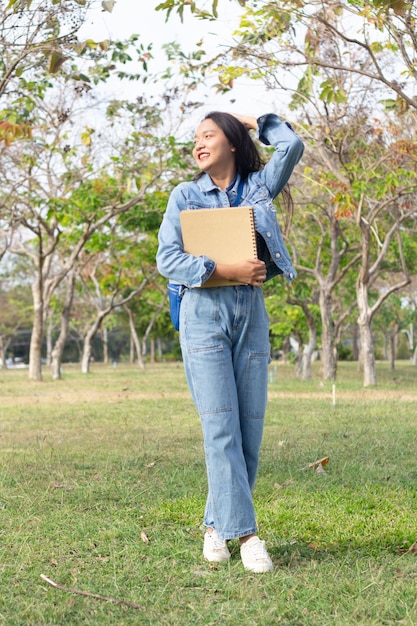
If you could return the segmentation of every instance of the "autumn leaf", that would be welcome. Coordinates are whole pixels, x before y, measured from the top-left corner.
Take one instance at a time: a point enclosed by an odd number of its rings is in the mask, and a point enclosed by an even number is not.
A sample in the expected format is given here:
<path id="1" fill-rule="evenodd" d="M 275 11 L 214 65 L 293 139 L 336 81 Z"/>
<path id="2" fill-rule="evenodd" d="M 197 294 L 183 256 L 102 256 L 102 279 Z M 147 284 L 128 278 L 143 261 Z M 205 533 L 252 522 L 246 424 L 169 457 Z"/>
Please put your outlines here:
<path id="1" fill-rule="evenodd" d="M 325 474 L 324 466 L 329 462 L 329 457 L 324 457 L 312 463 L 309 463 L 307 467 L 303 468 L 306 469 L 315 469 L 316 473 L 321 474 Z"/>
<path id="2" fill-rule="evenodd" d="M 103 0 L 102 5 L 103 10 L 111 13 L 112 12 L 115 5 L 115 0 Z"/>
<path id="3" fill-rule="evenodd" d="M 94 133 L 94 129 L 90 128 L 91 127 L 86 126 L 84 131 L 82 132 L 80 137 L 82 142 L 86 147 L 90 147 L 92 143 L 92 134 Z"/>
<path id="4" fill-rule="evenodd" d="M 308 465 L 309 469 L 315 469 L 320 466 L 323 467 L 329 462 L 329 457 L 325 457 L 323 458 L 314 462 Z"/>
<path id="5" fill-rule="evenodd" d="M 32 138 L 32 130 L 30 126 L 23 124 L 15 124 L 8 122 L 4 121 L 0 123 L 0 141 L 4 141 L 6 146 L 10 146 L 12 142 L 16 139 L 23 138 Z"/>
<path id="6" fill-rule="evenodd" d="M 58 51 L 54 51 L 51 55 L 49 60 L 48 71 L 52 74 L 56 74 L 59 70 L 65 61 L 69 58 L 64 56 Z"/>

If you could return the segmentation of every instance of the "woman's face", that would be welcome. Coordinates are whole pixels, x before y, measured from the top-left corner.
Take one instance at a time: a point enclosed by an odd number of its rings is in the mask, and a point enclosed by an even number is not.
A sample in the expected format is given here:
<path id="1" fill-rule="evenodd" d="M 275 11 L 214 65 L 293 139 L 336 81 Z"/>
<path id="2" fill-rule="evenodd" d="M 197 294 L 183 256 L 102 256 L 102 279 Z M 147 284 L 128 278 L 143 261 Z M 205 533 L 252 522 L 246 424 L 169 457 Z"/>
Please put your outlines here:
<path id="1" fill-rule="evenodd" d="M 203 121 L 198 127 L 195 134 L 194 143 L 193 156 L 198 166 L 201 170 L 210 174 L 218 175 L 230 171 L 230 169 L 235 167 L 235 149 L 229 141 L 223 131 L 213 120 L 209 118 Z"/>

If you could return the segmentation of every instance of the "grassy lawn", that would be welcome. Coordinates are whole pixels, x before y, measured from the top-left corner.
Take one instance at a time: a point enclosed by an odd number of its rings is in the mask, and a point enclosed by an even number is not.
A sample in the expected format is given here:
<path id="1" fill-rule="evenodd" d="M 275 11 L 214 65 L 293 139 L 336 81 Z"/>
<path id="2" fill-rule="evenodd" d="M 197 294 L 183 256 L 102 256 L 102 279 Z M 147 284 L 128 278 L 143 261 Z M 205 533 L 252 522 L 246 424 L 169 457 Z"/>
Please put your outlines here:
<path id="1" fill-rule="evenodd" d="M 254 494 L 260 530 L 276 566 L 274 573 L 255 575 L 243 571 L 236 542 L 231 544 L 232 559 L 230 565 L 215 566 L 202 561 L 202 532 L 200 528 L 207 491 L 200 425 L 185 384 L 182 365 L 153 365 L 142 371 L 134 367 L 94 365 L 90 374 L 83 377 L 76 366 L 64 366 L 63 381 L 52 382 L 46 370 L 43 383 L 28 383 L 26 370 L 0 371 L 0 623 L 12 626 L 80 625 L 203 625 L 379 626 L 389 624 L 417 625 L 417 549 L 411 548 L 417 539 L 417 369 L 402 361 L 392 373 L 385 364 L 378 364 L 378 386 L 365 390 L 356 364 L 340 363 L 334 399 L 332 383 L 322 383 L 317 368 L 313 380 L 306 383 L 294 379 L 292 366 L 271 364 L 270 393 L 258 483 Z M 309 468 L 309 464 L 325 456 L 331 457 L 323 474 Z M 54 588 L 40 576 L 44 575 L 63 588 Z"/>

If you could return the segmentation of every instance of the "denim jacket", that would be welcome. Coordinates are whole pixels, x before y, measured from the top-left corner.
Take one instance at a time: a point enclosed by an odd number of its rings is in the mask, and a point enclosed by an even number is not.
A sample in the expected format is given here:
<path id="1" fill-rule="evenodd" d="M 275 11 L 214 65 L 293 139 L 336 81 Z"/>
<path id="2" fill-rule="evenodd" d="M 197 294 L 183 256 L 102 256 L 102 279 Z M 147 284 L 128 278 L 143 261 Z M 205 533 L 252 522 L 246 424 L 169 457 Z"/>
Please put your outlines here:
<path id="1" fill-rule="evenodd" d="M 260 257 L 266 264 L 266 281 L 279 274 L 284 274 L 288 281 L 292 281 L 296 274 L 283 239 L 276 217 L 276 212 L 272 201 L 282 190 L 288 181 L 293 170 L 303 154 L 304 147 L 302 142 L 289 125 L 274 114 L 266 114 L 258 119 L 257 136 L 262 143 L 274 146 L 275 150 L 266 166 L 259 171 L 250 173 L 244 184 L 240 206 L 254 206 L 256 230 L 266 244 L 260 247 L 263 251 Z M 240 179 L 238 175 L 232 188 L 228 191 L 224 191 L 215 185 L 208 174 L 204 173 L 201 177 L 193 181 L 181 183 L 172 191 L 158 235 L 159 245 L 156 259 L 159 272 L 171 280 L 191 288 L 203 286 L 215 269 L 215 261 L 204 256 L 195 257 L 184 252 L 179 215 L 180 211 L 188 209 L 213 208 L 232 206 L 236 197 Z"/>

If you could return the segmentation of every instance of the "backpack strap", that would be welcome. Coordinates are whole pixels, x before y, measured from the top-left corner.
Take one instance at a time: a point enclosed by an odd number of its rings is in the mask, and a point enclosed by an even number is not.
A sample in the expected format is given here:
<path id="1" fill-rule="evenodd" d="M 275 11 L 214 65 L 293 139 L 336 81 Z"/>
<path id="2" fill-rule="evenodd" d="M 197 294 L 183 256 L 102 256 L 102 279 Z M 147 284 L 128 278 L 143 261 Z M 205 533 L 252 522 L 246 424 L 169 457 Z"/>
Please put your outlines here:
<path id="1" fill-rule="evenodd" d="M 237 191 L 237 195 L 234 202 L 232 206 L 239 206 L 242 196 L 243 191 L 243 187 L 244 183 L 243 178 L 241 178 L 239 183 Z"/>

